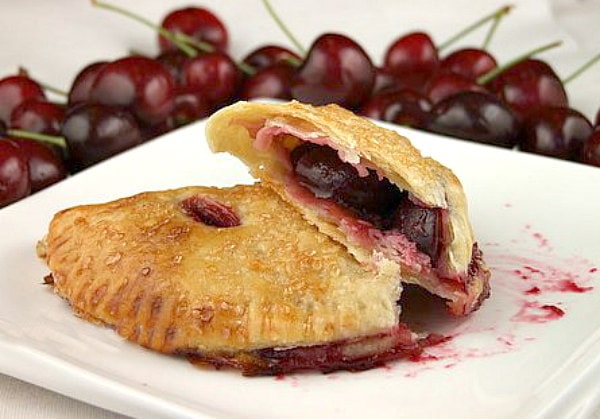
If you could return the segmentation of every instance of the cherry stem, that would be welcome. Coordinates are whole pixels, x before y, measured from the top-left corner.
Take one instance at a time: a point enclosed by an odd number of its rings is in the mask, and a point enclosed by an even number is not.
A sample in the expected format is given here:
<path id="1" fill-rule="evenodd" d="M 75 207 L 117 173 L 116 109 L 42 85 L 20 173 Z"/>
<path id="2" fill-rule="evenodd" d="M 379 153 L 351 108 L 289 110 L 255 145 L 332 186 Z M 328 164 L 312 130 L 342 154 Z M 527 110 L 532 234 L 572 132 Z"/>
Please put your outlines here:
<path id="1" fill-rule="evenodd" d="M 501 13 L 496 16 L 493 20 L 492 24 L 486 35 L 486 37 L 482 45 L 482 49 L 484 49 L 485 50 L 489 48 L 489 45 L 499 25 L 499 24 L 502 20 L 509 12 L 512 7 L 513 6 L 507 6 L 508 8 L 505 13 Z"/>
<path id="2" fill-rule="evenodd" d="M 501 66 L 499 66 L 484 74 L 477 79 L 477 83 L 481 85 L 487 84 L 501 73 L 509 69 L 515 65 L 523 61 L 548 50 L 562 45 L 562 41 L 557 41 L 550 43 L 534 49 L 516 58 Z"/>
<path id="3" fill-rule="evenodd" d="M 277 14 L 271 4 L 269 0 L 262 0 L 263 4 L 267 10 L 269 14 L 291 42 L 294 44 L 297 49 L 303 56 L 306 55 L 306 50 L 298 40 L 291 32 Z"/>
<path id="4" fill-rule="evenodd" d="M 177 33 L 170 31 L 159 25 L 157 25 L 147 19 L 136 14 L 124 8 L 98 0 L 91 0 L 93 6 L 115 12 L 135 20 L 156 31 L 161 35 L 170 41 L 188 57 L 193 58 L 197 56 L 197 50 L 210 53 L 215 51 L 214 46 L 209 43 L 200 41 L 183 33 Z M 237 63 L 238 68 L 243 72 L 249 75 L 254 74 L 256 70 L 244 63 Z"/>
<path id="5" fill-rule="evenodd" d="M 7 134 L 13 137 L 30 139 L 43 142 L 63 148 L 66 148 L 66 141 L 64 137 L 23 130 L 17 129 L 7 129 Z"/>
<path id="6" fill-rule="evenodd" d="M 183 42 L 173 33 L 143 17 L 131 12 L 128 10 L 115 5 L 98 0 L 91 0 L 92 6 L 112 11 L 137 21 L 157 31 L 158 33 L 172 42 L 185 54 L 190 57 L 195 57 L 197 53 L 196 53 L 195 49 Z"/>
<path id="7" fill-rule="evenodd" d="M 31 77 L 29 72 L 25 67 L 21 66 L 19 66 L 18 70 L 18 74 L 32 79 L 36 81 L 43 89 L 64 97 L 65 97 L 69 96 L 67 92 L 63 90 L 47 84 Z"/>
<path id="8" fill-rule="evenodd" d="M 600 53 L 593 57 L 572 73 L 568 76 L 562 80 L 563 85 L 565 85 L 577 77 L 599 61 L 600 61 Z"/>
<path id="9" fill-rule="evenodd" d="M 513 6 L 504 6 L 499 9 L 488 15 L 487 15 L 460 31 L 449 39 L 438 46 L 438 52 L 446 48 L 452 44 L 491 20 L 497 22 L 500 18 L 509 13 Z M 489 32 L 488 35 L 489 38 Z"/>

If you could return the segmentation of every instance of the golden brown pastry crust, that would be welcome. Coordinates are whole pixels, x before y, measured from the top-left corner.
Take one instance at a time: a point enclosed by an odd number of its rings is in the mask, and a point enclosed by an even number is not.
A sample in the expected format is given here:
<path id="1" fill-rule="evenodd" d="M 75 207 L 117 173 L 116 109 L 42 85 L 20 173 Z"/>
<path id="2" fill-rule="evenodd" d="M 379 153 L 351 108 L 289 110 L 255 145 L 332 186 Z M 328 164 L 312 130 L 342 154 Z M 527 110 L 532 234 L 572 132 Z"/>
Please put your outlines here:
<path id="1" fill-rule="evenodd" d="M 260 185 L 225 188 L 190 187 L 167 191 L 149 192 L 103 204 L 80 206 L 61 211 L 52 219 L 42 252 L 52 273 L 55 292 L 64 297 L 81 317 L 113 326 L 118 333 L 130 340 L 156 350 L 169 353 L 200 353 L 210 358 L 210 354 L 332 342 L 387 330 L 398 324 L 400 287 L 395 266 L 390 264 L 376 275 L 364 269 L 338 244 L 319 232 L 269 189 Z M 241 226 L 219 229 L 194 220 L 182 210 L 181 201 L 193 196 L 202 196 L 229 206 L 241 219 Z"/>
<path id="2" fill-rule="evenodd" d="M 287 185 L 291 168 L 278 155 L 273 147 L 265 147 L 255 144 L 257 132 L 263 127 L 291 126 L 299 137 L 306 137 L 320 140 L 324 138 L 351 163 L 360 163 L 376 170 L 400 188 L 409 192 L 428 206 L 446 209 L 448 216 L 448 244 L 441 258 L 447 277 L 466 274 L 473 257 L 474 240 L 468 214 L 467 201 L 461 184 L 452 171 L 431 158 L 425 157 L 404 137 L 336 105 L 316 107 L 292 101 L 288 103 L 276 104 L 239 102 L 221 110 L 210 117 L 206 129 L 207 141 L 214 152 L 230 152 L 244 161 L 250 168 L 252 174 L 272 187 L 286 200 L 301 210 L 309 222 L 317 226 L 323 232 L 346 246 L 359 261 L 369 263 L 373 260 L 373 251 L 351 241 L 335 221 L 324 218 L 318 209 L 302 203 L 289 193 Z M 446 298 L 458 302 L 459 306 L 452 310 L 457 313 L 470 311 L 479 305 L 479 298 L 488 294 L 487 276 L 483 282 L 477 280 L 466 283 L 464 289 L 457 290 L 451 283 L 448 287 L 424 283 L 423 278 L 403 272 L 403 280 L 422 284 L 432 291 L 434 287 Z M 284 141 L 295 141 L 289 138 Z"/>

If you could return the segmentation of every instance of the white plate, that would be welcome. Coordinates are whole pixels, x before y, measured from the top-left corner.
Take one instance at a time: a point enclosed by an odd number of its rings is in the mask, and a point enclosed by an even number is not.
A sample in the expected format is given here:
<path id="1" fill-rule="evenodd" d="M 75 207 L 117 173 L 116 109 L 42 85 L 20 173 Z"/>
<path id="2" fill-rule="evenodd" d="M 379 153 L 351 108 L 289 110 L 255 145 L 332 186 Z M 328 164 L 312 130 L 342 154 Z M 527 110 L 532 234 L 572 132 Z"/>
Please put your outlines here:
<path id="1" fill-rule="evenodd" d="M 48 269 L 35 256 L 35 242 L 42 237 L 53 214 L 60 209 L 81 203 L 100 202 L 144 191 L 198 184 L 223 186 L 252 181 L 241 163 L 226 155 L 211 155 L 204 141 L 203 121 L 162 137 L 83 172 L 59 184 L 0 211 L 0 367 L 2 372 L 105 408 L 136 417 L 153 418 L 366 418 L 434 418 L 581 417 L 599 407 L 600 391 L 594 379 L 600 372 L 600 227 L 598 223 L 600 169 L 404 130 L 418 147 L 455 170 L 468 193 L 473 227 L 493 272 L 493 295 L 478 312 L 466 319 L 450 319 L 434 306 L 420 323 L 453 337 L 417 360 L 402 362 L 362 373 L 306 374 L 282 377 L 245 378 L 233 372 L 196 369 L 185 360 L 154 353 L 122 340 L 112 331 L 75 318 L 68 306 L 41 282 Z M 537 286 L 540 293 L 527 292 Z"/>

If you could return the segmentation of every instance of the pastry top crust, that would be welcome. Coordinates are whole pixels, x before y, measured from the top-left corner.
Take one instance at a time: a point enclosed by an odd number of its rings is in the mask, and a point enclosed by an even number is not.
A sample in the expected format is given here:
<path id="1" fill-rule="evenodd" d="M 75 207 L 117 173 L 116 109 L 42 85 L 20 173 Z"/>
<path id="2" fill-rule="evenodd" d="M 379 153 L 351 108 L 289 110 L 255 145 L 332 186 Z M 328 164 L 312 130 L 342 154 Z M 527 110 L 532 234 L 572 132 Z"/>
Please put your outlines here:
<path id="1" fill-rule="evenodd" d="M 287 200 L 299 206 L 285 194 L 285 180 L 290 170 L 272 150 L 259 150 L 253 144 L 257 131 L 266 124 L 293 126 L 296 131 L 309 138 L 328 138 L 328 143 L 345 156 L 347 161 L 365 164 L 375 169 L 400 188 L 409 192 L 428 206 L 448 209 L 449 220 L 449 247 L 445 257 L 450 274 L 465 273 L 471 260 L 474 240 L 468 214 L 467 201 L 461 184 L 452 171 L 431 158 L 422 156 L 409 140 L 396 132 L 385 128 L 336 105 L 315 107 L 293 101 L 288 103 L 276 104 L 240 102 L 222 109 L 209 118 L 206 129 L 207 140 L 212 150 L 218 152 L 230 152 L 248 164 L 252 174 L 271 185 Z M 325 232 L 344 244 L 360 259 L 365 261 L 366 252 L 347 240 L 316 213 L 306 208 L 300 208 L 305 212 L 310 212 L 308 218 Z"/>
<path id="2" fill-rule="evenodd" d="M 135 342 L 162 352 L 198 351 L 206 353 L 243 351 L 269 347 L 286 347 L 330 342 L 380 332 L 398 324 L 399 309 L 397 303 L 400 293 L 397 268 L 391 264 L 375 275 L 362 267 L 337 243 L 319 232 L 268 188 L 258 184 L 225 189 L 198 187 L 144 193 L 103 204 L 80 206 L 61 211 L 52 220 L 45 242 L 45 258 L 53 276 L 55 292 L 69 301 L 77 313 L 86 319 L 114 326 L 118 333 Z M 195 220 L 182 210 L 181 201 L 196 195 L 226 205 L 236 213 L 241 221 L 240 226 L 223 228 L 214 227 Z"/>

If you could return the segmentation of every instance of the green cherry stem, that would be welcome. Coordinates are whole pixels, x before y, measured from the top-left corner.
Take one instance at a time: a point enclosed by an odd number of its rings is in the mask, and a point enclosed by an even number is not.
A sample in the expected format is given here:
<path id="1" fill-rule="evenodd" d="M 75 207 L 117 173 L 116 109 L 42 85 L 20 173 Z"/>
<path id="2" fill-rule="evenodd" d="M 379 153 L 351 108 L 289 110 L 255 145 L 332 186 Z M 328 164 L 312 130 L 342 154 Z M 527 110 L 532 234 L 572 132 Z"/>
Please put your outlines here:
<path id="1" fill-rule="evenodd" d="M 262 0 L 263 4 L 267 10 L 269 14 L 291 42 L 293 43 L 302 56 L 306 55 L 306 50 L 298 40 L 291 32 L 280 18 L 272 6 L 269 0 Z"/>
<path id="2" fill-rule="evenodd" d="M 107 10 L 112 11 L 137 21 L 155 30 L 160 34 L 172 42 L 185 54 L 190 57 L 196 57 L 196 51 L 190 46 L 180 41 L 173 33 L 143 17 L 138 15 L 118 6 L 98 0 L 91 0 L 92 5 L 95 7 Z"/>
<path id="3" fill-rule="evenodd" d="M 505 64 L 497 67 L 479 77 L 476 82 L 481 85 L 485 85 L 495 78 L 501 73 L 509 69 L 515 65 L 523 61 L 548 50 L 562 45 L 562 41 L 557 41 L 541 46 L 519 56 Z"/>
<path id="4" fill-rule="evenodd" d="M 500 23 L 503 19 L 509 13 L 512 6 L 507 6 L 506 12 L 497 14 L 493 21 L 491 26 L 487 33 L 482 46 L 484 50 L 488 49 L 492 39 Z"/>
<path id="5" fill-rule="evenodd" d="M 563 85 L 565 85 L 570 82 L 588 69 L 599 61 L 600 61 L 600 53 L 593 57 L 573 72 L 562 80 Z"/>
<path id="6" fill-rule="evenodd" d="M 62 148 L 66 148 L 66 142 L 64 137 L 28 131 L 17 129 L 8 129 L 7 132 L 8 135 L 13 137 L 30 139 L 43 142 L 52 145 L 58 146 Z"/>
<path id="7" fill-rule="evenodd" d="M 438 52 L 448 47 L 463 37 L 477 29 L 491 20 L 498 22 L 500 18 L 509 13 L 513 6 L 504 6 L 494 12 L 483 17 L 465 28 L 454 35 L 446 41 L 442 43 L 438 46 Z M 490 35 L 488 32 L 488 38 Z"/>
<path id="8" fill-rule="evenodd" d="M 24 67 L 19 65 L 18 70 L 18 74 L 30 78 L 34 80 L 45 90 L 66 98 L 69 94 L 67 92 L 63 90 L 50 85 L 40 81 L 40 80 L 32 78 L 29 71 Z"/>

